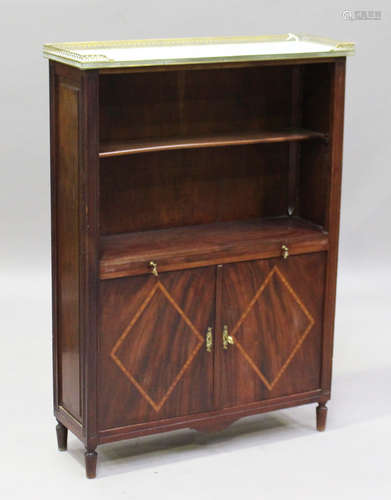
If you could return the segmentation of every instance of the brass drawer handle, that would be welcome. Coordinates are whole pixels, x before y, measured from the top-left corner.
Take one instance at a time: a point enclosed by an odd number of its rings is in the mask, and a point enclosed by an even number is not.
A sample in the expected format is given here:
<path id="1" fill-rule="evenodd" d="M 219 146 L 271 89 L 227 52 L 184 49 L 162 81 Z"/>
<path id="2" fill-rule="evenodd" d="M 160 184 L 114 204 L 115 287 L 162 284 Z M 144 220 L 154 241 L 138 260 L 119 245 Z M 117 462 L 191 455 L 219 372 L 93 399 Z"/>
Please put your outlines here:
<path id="1" fill-rule="evenodd" d="M 210 327 L 208 327 L 206 335 L 206 351 L 208 352 L 212 352 L 213 343 L 212 328 Z"/>
<path id="2" fill-rule="evenodd" d="M 157 263 L 153 261 L 150 261 L 149 264 L 149 266 L 151 269 L 152 274 L 157 277 L 158 275 L 157 267 Z"/>
<path id="3" fill-rule="evenodd" d="M 281 247 L 281 254 L 283 258 L 283 259 L 287 259 L 289 255 L 289 250 L 287 245 L 283 244 Z"/>
<path id="4" fill-rule="evenodd" d="M 223 342 L 223 349 L 226 350 L 227 350 L 229 345 L 233 345 L 234 343 L 234 338 L 228 334 L 228 326 L 226 325 L 224 325 L 223 330 L 223 336 L 222 334 Z"/>

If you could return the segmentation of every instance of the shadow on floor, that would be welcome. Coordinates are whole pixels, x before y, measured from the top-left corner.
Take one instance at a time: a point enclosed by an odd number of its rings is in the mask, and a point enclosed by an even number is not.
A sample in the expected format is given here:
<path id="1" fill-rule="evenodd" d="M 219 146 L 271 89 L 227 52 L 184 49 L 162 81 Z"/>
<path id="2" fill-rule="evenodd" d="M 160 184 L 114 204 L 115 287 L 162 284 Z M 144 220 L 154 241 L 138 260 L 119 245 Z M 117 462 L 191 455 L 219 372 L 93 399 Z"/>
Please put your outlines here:
<path id="1" fill-rule="evenodd" d="M 311 412 L 313 416 L 313 425 L 311 431 L 306 424 L 302 426 L 294 419 L 289 417 L 281 412 L 265 415 L 257 415 L 242 419 L 223 431 L 216 433 L 201 433 L 188 429 L 138 438 L 121 442 L 103 445 L 98 448 L 98 477 L 110 476 L 120 474 L 170 463 L 233 451 L 238 448 L 243 449 L 283 440 L 296 438 L 302 435 L 307 435 L 311 432 L 315 432 L 315 412 L 314 405 L 311 405 Z M 84 455 L 79 443 L 75 441 L 75 448 L 70 441 L 69 454 L 84 467 Z"/>

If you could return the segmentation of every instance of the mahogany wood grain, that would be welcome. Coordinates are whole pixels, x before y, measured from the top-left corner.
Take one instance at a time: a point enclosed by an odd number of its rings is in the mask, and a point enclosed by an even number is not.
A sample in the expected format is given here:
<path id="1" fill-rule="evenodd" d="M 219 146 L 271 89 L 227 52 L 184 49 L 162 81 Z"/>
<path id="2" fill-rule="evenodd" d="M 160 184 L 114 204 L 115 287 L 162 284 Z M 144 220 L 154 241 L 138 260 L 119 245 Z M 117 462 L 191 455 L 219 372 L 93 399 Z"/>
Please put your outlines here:
<path id="1" fill-rule="evenodd" d="M 80 121 L 82 128 L 81 140 L 82 146 L 82 153 L 80 157 L 80 181 L 81 187 L 79 196 L 81 200 L 80 220 L 81 228 L 81 256 L 82 254 L 80 281 L 80 309 L 81 313 L 80 326 L 83 338 L 82 349 L 82 367 L 83 373 L 82 382 L 83 404 L 83 430 L 84 442 L 89 450 L 95 449 L 97 442 L 97 401 L 98 397 L 97 388 L 97 354 L 98 350 L 97 319 L 97 305 L 99 290 L 98 270 L 99 266 L 99 239 L 100 231 L 99 200 L 99 161 L 98 157 L 99 139 L 99 81 L 97 69 L 82 72 L 81 90 L 82 102 Z"/>
<path id="2" fill-rule="evenodd" d="M 283 217 L 267 219 L 253 219 L 192 226 L 154 231 L 137 232 L 103 237 L 101 241 L 100 279 L 106 279 L 147 273 L 150 260 L 155 260 L 158 264 L 158 269 L 163 272 L 175 269 L 195 267 L 202 265 L 280 256 L 282 243 L 288 245 L 290 254 L 308 253 L 327 249 L 328 235 L 319 227 L 295 217 Z"/>
<path id="3" fill-rule="evenodd" d="M 119 143 L 114 142 L 102 143 L 99 156 L 101 158 L 159 151 L 182 149 L 193 149 L 251 144 L 262 143 L 287 142 L 294 141 L 292 142 L 314 139 L 326 139 L 325 133 L 302 129 L 291 129 L 293 130 L 277 131 L 247 132 L 240 132 L 233 134 L 199 137 L 174 137 L 161 140 L 159 139 L 139 141 L 130 141 Z"/>
<path id="4" fill-rule="evenodd" d="M 97 444 L 188 427 L 204 431 L 216 431 L 245 416 L 308 403 L 317 403 L 317 429 L 324 430 L 330 394 L 340 201 L 345 73 L 345 58 L 311 59 L 79 71 L 58 62 L 50 62 L 54 407 L 59 448 L 65 449 L 68 429 L 85 444 L 86 477 L 96 477 Z M 224 324 L 236 341 L 225 351 L 222 346 Z M 209 326 L 213 329 L 213 352 L 205 350 L 205 335 Z M 159 276 L 153 276 L 148 263 L 156 260 Z M 281 244 L 289 246 L 288 260 L 281 258 Z M 286 216 L 294 207 L 294 217 Z"/>
<path id="5" fill-rule="evenodd" d="M 298 181 L 299 200 L 298 215 L 325 227 L 328 209 L 328 200 L 330 185 L 330 143 L 319 141 L 315 147 L 309 142 L 302 143 L 300 147 L 301 151 L 300 174 Z M 331 128 L 332 84 L 333 65 L 325 64 L 326 65 L 306 66 L 303 70 L 303 84 L 302 127 L 313 127 L 317 130 L 324 132 L 329 137 Z"/>
<path id="6" fill-rule="evenodd" d="M 78 175 L 80 149 L 79 144 L 79 120 L 80 90 L 78 83 L 61 76 L 52 75 L 55 95 L 54 100 L 55 112 L 54 116 L 56 133 L 52 143 L 52 159 L 55 172 L 55 211 L 53 215 L 55 227 L 55 239 L 54 244 L 55 260 L 54 264 L 56 275 L 56 303 L 54 320 L 57 324 L 55 350 L 54 354 L 58 368 L 58 404 L 64 406 L 76 419 L 81 420 L 81 398 L 80 347 L 79 310 L 80 251 L 79 228 L 79 173 Z"/>
<path id="7" fill-rule="evenodd" d="M 63 80 L 67 80 L 71 83 L 79 87 L 80 87 L 82 78 L 83 72 L 77 68 L 56 62 L 57 61 L 50 60 L 49 63 L 53 69 L 53 73 Z"/>
<path id="8" fill-rule="evenodd" d="M 156 152 L 145 155 L 134 155 L 101 159 L 100 178 L 101 182 L 100 197 L 101 234 L 112 234 L 236 220 L 247 219 L 253 217 L 266 217 L 288 215 L 288 197 L 287 188 L 281 191 L 281 185 L 288 186 L 289 143 L 274 143 L 227 147 Z"/>
<path id="9" fill-rule="evenodd" d="M 186 119 L 186 135 L 191 136 L 229 134 L 233 132 L 268 130 L 280 130 L 289 127 L 291 67 L 279 65 L 224 69 L 205 69 L 201 71 L 184 71 L 180 81 L 176 72 L 160 72 L 158 79 L 154 73 L 118 74 L 102 75 L 100 79 L 100 142 L 112 141 L 119 142 L 131 139 L 152 138 L 160 139 L 180 135 L 183 128 L 182 119 Z"/>
<path id="10" fill-rule="evenodd" d="M 55 62 L 49 61 L 49 85 L 50 127 L 50 166 L 51 228 L 51 268 L 52 288 L 51 292 L 52 304 L 52 354 L 53 376 L 53 402 L 54 412 L 57 411 L 59 404 L 59 395 L 60 373 L 59 369 L 58 314 L 58 271 L 57 262 L 58 258 L 56 221 L 57 223 L 57 198 L 56 194 L 57 190 L 56 161 L 56 157 L 57 153 L 56 149 L 57 127 L 56 123 L 57 115 L 57 108 L 56 104 L 57 98 L 57 94 L 55 70 Z"/>
<path id="11" fill-rule="evenodd" d="M 301 145 L 301 153 L 300 176 L 298 180 L 298 190 L 302 193 L 299 199 L 298 213 L 302 217 L 315 223 L 325 227 L 328 202 L 330 174 L 330 145 L 325 143 L 319 144 L 315 147 L 308 143 Z"/>
<path id="12" fill-rule="evenodd" d="M 332 79 L 333 69 L 334 65 L 326 63 L 317 65 L 306 65 L 302 67 L 302 103 L 301 107 L 302 121 L 301 126 L 326 133 L 330 132 L 330 107 Z"/>
<path id="13" fill-rule="evenodd" d="M 161 274 L 157 277 L 151 275 L 117 280 L 108 280 L 102 283 L 100 300 L 101 310 L 99 333 L 100 339 L 98 416 L 100 429 L 104 429 L 206 411 L 213 409 L 213 354 L 205 350 L 205 336 L 209 326 L 214 332 L 214 321 L 215 267 Z"/>
<path id="14" fill-rule="evenodd" d="M 218 419 L 208 419 L 202 422 L 198 422 L 194 424 L 189 427 L 199 432 L 208 433 L 212 433 L 219 432 L 223 430 L 233 424 L 238 418 L 227 417 L 226 419 L 222 418 Z"/>
<path id="15" fill-rule="evenodd" d="M 53 284 L 53 326 L 54 407 L 56 418 L 92 448 L 96 445 L 96 432 L 92 424 L 95 417 L 96 392 L 94 391 L 95 369 L 93 360 L 96 354 L 94 319 L 94 292 L 98 281 L 96 269 L 98 246 L 93 236 L 97 228 L 97 212 L 98 204 L 94 198 L 97 193 L 98 154 L 97 85 L 97 71 L 84 72 L 52 62 L 50 67 L 51 97 L 51 161 L 52 183 L 52 240 Z"/>
<path id="16" fill-rule="evenodd" d="M 214 366 L 216 367 L 214 377 L 214 386 L 213 390 L 214 398 L 214 409 L 218 411 L 223 410 L 223 403 L 220 391 L 220 387 L 222 387 L 225 374 L 219 367 L 223 366 L 222 363 L 222 357 L 223 353 L 221 341 L 222 337 L 224 316 L 223 315 L 222 287 L 223 279 L 223 264 L 217 264 L 216 269 L 215 305 L 216 315 L 214 342 Z M 219 426 L 220 419 L 218 423 Z"/>
<path id="17" fill-rule="evenodd" d="M 331 80 L 330 111 L 330 161 L 329 165 L 330 175 L 327 209 L 325 219 L 325 226 L 329 230 L 331 246 L 328 255 L 325 302 L 324 307 L 324 329 L 321 385 L 325 391 L 331 391 L 331 385 L 335 310 L 338 257 L 338 250 L 340 215 L 341 190 L 342 178 L 342 161 L 343 141 L 345 82 L 346 58 L 342 58 L 332 67 Z"/>
<path id="18" fill-rule="evenodd" d="M 285 260 L 281 258 L 223 265 L 222 297 L 222 322 L 234 340 L 234 344 L 220 354 L 220 369 L 224 376 L 220 377 L 221 385 L 218 389 L 222 406 L 228 407 L 306 391 L 320 389 L 322 330 L 325 266 L 326 254 L 322 252 L 301 256 L 291 256 Z M 221 341 L 222 332 L 216 332 Z"/>
<path id="19" fill-rule="evenodd" d="M 230 419 L 234 421 L 247 416 L 268 412 L 299 405 L 314 403 L 325 397 L 325 393 L 320 390 L 316 390 L 303 393 L 280 397 L 239 406 L 232 408 L 228 408 L 209 411 L 205 413 L 200 413 L 183 417 L 174 417 L 141 424 L 125 426 L 103 430 L 99 433 L 99 443 L 105 443 L 163 432 L 169 432 L 177 429 L 200 426 L 209 427 L 223 425 Z"/>
<path id="20" fill-rule="evenodd" d="M 289 145 L 289 166 L 288 189 L 288 213 L 296 215 L 299 195 L 298 188 L 298 177 L 300 154 L 300 143 L 297 141 L 291 141 Z M 292 67 L 291 82 L 291 103 L 290 122 L 292 127 L 300 127 L 302 120 L 302 76 L 303 68 L 299 66 Z"/>

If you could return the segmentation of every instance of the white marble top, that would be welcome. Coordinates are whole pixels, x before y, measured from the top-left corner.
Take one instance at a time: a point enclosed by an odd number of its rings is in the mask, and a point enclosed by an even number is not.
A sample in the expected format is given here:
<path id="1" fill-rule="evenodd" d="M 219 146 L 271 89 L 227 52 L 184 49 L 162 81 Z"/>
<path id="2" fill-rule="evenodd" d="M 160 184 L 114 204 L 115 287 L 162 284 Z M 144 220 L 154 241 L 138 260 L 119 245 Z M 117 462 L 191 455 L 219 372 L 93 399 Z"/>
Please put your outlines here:
<path id="1" fill-rule="evenodd" d="M 337 41 L 325 38 L 308 35 L 285 34 L 253 37 L 186 38 L 178 39 L 161 39 L 94 42 L 76 42 L 54 43 L 45 44 L 43 50 L 45 57 L 84 69 L 116 67 L 128 67 L 201 63 L 301 58 L 314 58 L 352 55 L 354 51 L 354 43 Z"/>

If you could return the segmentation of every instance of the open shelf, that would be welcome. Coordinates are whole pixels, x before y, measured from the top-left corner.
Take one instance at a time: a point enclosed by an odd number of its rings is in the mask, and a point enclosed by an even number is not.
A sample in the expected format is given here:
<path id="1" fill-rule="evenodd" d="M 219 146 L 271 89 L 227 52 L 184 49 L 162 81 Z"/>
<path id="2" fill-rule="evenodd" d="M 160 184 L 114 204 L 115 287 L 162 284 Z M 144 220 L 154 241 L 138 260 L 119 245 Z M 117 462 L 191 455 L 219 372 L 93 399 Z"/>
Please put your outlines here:
<path id="1" fill-rule="evenodd" d="M 326 139 L 326 133 L 303 129 L 290 129 L 288 130 L 255 132 L 251 131 L 232 134 L 212 135 L 185 137 L 174 137 L 162 139 L 144 139 L 124 141 L 108 141 L 101 144 L 99 156 L 101 158 L 159 151 L 185 149 L 229 146 L 262 143 L 266 143 L 296 141 L 300 141 L 312 139 Z"/>
<path id="2" fill-rule="evenodd" d="M 104 279 L 143 274 L 149 271 L 148 264 L 152 260 L 158 262 L 158 271 L 167 271 L 228 262 L 280 256 L 282 244 L 287 244 L 290 255 L 328 250 L 328 235 L 321 227 L 297 217 L 275 217 L 273 218 L 254 218 L 246 220 L 223 222 L 166 229 L 101 236 L 100 277 Z"/>

